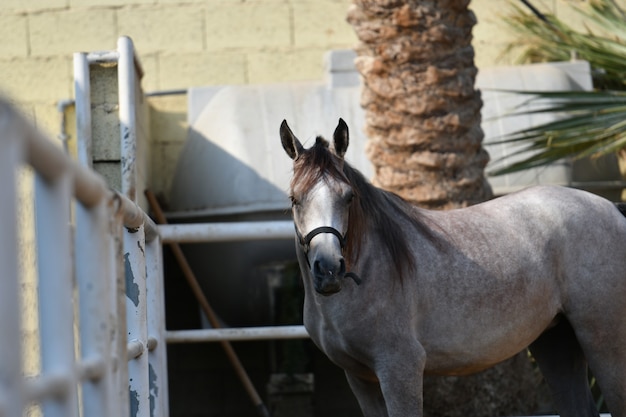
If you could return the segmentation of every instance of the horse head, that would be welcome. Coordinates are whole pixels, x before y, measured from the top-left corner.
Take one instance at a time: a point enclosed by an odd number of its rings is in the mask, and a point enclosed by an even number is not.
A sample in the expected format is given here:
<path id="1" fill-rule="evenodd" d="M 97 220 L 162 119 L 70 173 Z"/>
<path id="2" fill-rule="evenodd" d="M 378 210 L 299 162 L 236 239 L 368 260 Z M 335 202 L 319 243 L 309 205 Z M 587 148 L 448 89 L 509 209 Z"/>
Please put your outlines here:
<path id="1" fill-rule="evenodd" d="M 290 196 L 298 244 L 302 251 L 316 292 L 325 295 L 330 295 L 340 291 L 343 279 L 346 275 L 346 263 L 343 254 L 345 248 L 349 209 L 354 195 L 353 190 L 343 173 L 344 157 L 349 141 L 347 124 L 341 118 L 334 133 L 332 149 L 327 141 L 319 137 L 311 148 L 305 149 L 284 120 L 280 127 L 280 135 L 283 148 L 294 162 L 294 175 L 291 183 Z"/>

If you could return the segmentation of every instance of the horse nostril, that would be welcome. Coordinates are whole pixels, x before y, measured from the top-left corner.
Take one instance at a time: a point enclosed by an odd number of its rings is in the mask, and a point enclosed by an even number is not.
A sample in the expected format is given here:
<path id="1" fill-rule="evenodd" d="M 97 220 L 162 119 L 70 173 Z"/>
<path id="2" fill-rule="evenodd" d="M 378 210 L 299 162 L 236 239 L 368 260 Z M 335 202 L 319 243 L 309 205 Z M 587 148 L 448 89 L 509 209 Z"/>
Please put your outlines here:
<path id="1" fill-rule="evenodd" d="M 315 275 L 320 276 L 331 276 L 340 277 L 344 275 L 346 270 L 345 263 L 342 257 L 339 262 L 339 264 L 330 264 L 321 260 L 316 260 L 313 265 L 313 271 Z"/>
<path id="2" fill-rule="evenodd" d="M 318 259 L 314 262 L 314 266 L 313 271 L 316 275 L 325 275 L 326 273 L 326 271 L 322 268 L 321 263 Z"/>

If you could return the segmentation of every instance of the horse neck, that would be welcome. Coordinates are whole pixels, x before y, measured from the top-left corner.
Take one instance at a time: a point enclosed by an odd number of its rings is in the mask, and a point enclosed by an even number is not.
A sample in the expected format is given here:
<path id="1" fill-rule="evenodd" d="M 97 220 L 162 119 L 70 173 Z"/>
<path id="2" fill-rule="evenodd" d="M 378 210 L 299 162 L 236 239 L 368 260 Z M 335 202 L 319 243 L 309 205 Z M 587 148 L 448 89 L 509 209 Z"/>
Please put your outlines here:
<path id="1" fill-rule="evenodd" d="M 351 260 L 355 263 L 363 263 L 363 258 L 374 256 L 375 258 L 386 257 L 389 265 L 392 265 L 394 276 L 402 277 L 415 268 L 415 259 L 411 242 L 415 237 L 414 232 L 422 228 L 414 208 L 405 202 L 396 195 L 377 188 L 368 183 L 359 187 L 359 204 L 350 215 L 353 228 L 349 230 L 348 241 L 352 239 L 357 242 Z"/>

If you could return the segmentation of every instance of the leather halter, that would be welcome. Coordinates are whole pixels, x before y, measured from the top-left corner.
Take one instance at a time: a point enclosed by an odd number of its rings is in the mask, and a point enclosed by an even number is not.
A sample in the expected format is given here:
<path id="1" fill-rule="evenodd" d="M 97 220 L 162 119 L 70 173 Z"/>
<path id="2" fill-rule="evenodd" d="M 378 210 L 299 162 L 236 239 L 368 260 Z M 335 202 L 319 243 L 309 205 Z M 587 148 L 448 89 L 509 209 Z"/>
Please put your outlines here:
<path id="1" fill-rule="evenodd" d="M 309 232 L 306 236 L 302 236 L 297 227 L 295 229 L 296 235 L 301 246 L 302 246 L 309 270 L 311 267 L 308 254 L 310 247 L 310 243 L 313 238 L 318 235 L 324 233 L 329 233 L 335 235 L 339 240 L 340 246 L 342 250 L 346 247 L 346 237 L 340 233 L 337 229 L 329 226 L 322 226 L 316 228 Z M 351 272 L 347 272 L 343 275 L 346 277 L 349 277 L 353 279 L 357 285 L 360 285 L 362 281 L 356 273 Z"/>
<path id="2" fill-rule="evenodd" d="M 310 243 L 313 238 L 319 234 L 325 233 L 329 233 L 335 235 L 339 240 L 342 251 L 345 247 L 346 242 L 345 238 L 337 229 L 327 226 L 323 226 L 314 229 L 305 236 L 303 237 L 300 233 L 296 227 L 296 233 L 300 243 L 303 247 L 304 252 L 307 257 L 307 264 L 308 262 L 308 252 L 310 248 Z"/>

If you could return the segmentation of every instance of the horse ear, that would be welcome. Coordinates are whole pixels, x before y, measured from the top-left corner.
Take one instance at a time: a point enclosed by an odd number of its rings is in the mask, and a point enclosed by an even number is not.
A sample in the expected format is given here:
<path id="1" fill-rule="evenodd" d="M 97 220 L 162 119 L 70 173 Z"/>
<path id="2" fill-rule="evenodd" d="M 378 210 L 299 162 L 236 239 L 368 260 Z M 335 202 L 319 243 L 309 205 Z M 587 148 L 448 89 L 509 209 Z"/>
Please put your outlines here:
<path id="1" fill-rule="evenodd" d="M 335 152 L 338 157 L 343 158 L 348 147 L 349 141 L 349 135 L 348 126 L 342 118 L 339 118 L 338 125 L 335 130 L 333 135 Z"/>
<path id="2" fill-rule="evenodd" d="M 280 134 L 282 145 L 284 149 L 291 159 L 296 160 L 299 156 L 304 150 L 303 146 L 293 133 L 284 119 L 280 126 Z"/>

